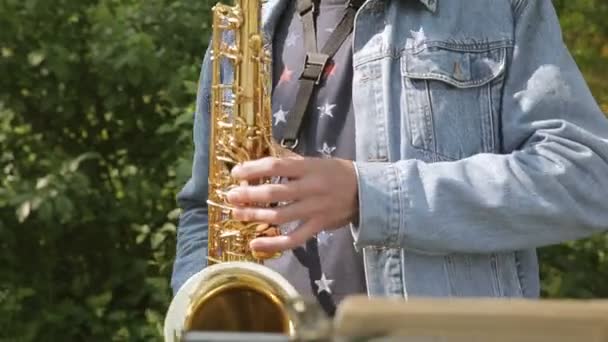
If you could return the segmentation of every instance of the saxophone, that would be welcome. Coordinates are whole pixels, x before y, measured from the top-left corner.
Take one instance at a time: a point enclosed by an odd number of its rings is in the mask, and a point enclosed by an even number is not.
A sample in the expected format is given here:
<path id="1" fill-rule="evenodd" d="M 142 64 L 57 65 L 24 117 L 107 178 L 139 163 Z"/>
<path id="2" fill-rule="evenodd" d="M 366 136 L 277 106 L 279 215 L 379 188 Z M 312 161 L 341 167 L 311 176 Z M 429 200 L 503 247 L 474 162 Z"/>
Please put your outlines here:
<path id="1" fill-rule="evenodd" d="M 270 91 L 270 54 L 265 50 L 261 29 L 261 0 L 238 0 L 234 6 L 219 3 L 213 7 L 212 54 L 211 120 L 210 127 L 208 197 L 208 266 L 188 279 L 176 294 L 170 305 L 165 321 L 164 330 L 165 341 L 185 341 L 189 332 L 254 332 L 277 333 L 299 340 L 319 340 L 329 333 L 329 324 L 316 302 L 304 300 L 286 279 L 263 264 L 263 260 L 278 256 L 257 254 L 250 250 L 249 241 L 261 235 L 270 236 L 280 234 L 279 229 L 260 222 L 241 222 L 231 218 L 231 208 L 225 197 L 226 192 L 238 185 L 230 175 L 231 168 L 236 164 L 276 154 L 278 149 L 272 139 L 272 125 Z M 231 80 L 221 80 L 221 67 L 228 65 L 234 72 Z M 225 36 L 231 36 L 233 42 L 226 44 Z M 270 179 L 260 179 L 257 184 L 270 182 Z"/>

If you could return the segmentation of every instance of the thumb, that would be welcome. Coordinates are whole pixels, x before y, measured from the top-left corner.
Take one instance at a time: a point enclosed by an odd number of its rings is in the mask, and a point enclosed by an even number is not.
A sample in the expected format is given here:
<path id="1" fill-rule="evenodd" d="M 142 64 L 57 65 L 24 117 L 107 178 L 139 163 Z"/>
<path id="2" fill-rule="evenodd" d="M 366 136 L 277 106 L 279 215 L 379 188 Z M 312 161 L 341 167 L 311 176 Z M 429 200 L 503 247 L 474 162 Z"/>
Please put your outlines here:
<path id="1" fill-rule="evenodd" d="M 276 253 L 295 248 L 296 247 L 305 244 L 308 239 L 315 236 L 316 233 L 321 230 L 318 220 L 310 219 L 301 226 L 297 228 L 293 231 L 287 234 L 273 237 L 260 237 L 252 240 L 249 245 L 251 249 L 257 252 L 272 253 Z"/>

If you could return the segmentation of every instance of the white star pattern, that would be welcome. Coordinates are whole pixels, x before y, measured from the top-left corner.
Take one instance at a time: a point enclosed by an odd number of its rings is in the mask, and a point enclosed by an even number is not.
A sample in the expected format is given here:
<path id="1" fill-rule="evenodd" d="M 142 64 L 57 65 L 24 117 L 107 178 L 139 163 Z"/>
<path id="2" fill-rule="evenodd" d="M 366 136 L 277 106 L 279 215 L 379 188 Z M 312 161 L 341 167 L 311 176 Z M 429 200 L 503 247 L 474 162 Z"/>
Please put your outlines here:
<path id="1" fill-rule="evenodd" d="M 319 280 L 315 280 L 315 283 L 318 287 L 318 293 L 322 293 L 320 292 L 325 291 L 331 295 L 331 291 L 330 287 L 334 281 L 335 280 L 330 280 L 326 278 L 325 274 L 323 272 L 321 279 Z"/>
<path id="2" fill-rule="evenodd" d="M 323 154 L 323 156 L 327 158 L 331 158 L 332 157 L 332 153 L 335 151 L 336 147 L 331 147 L 326 143 L 328 142 L 324 142 L 322 148 L 317 151 L 322 154 Z"/>
<path id="3" fill-rule="evenodd" d="M 422 27 L 419 27 L 421 28 L 417 31 L 414 31 L 410 30 L 411 35 L 413 38 L 416 44 L 418 44 L 426 40 L 426 36 L 424 31 Z"/>
<path id="4" fill-rule="evenodd" d="M 285 41 L 285 45 L 286 47 L 295 46 L 297 39 L 298 38 L 296 34 L 292 33 L 290 33 L 287 37 Z"/>
<path id="5" fill-rule="evenodd" d="M 281 122 L 286 123 L 286 116 L 288 112 L 284 111 L 281 105 L 279 109 L 279 110 L 273 114 L 274 119 L 275 117 L 275 122 L 274 124 L 275 126 L 279 124 Z"/>
<path id="6" fill-rule="evenodd" d="M 326 28 L 325 31 L 329 33 L 331 33 L 336 29 L 329 27 L 331 28 Z"/>
<path id="7" fill-rule="evenodd" d="M 319 244 L 320 245 L 324 245 L 328 244 L 329 240 L 333 235 L 334 234 L 329 232 L 323 231 L 322 231 L 316 235 L 318 236 L 316 237 Z"/>
<path id="8" fill-rule="evenodd" d="M 333 104 L 325 103 L 325 105 L 317 108 L 321 113 L 320 117 L 327 116 L 333 118 L 333 114 L 332 112 L 333 108 L 337 105 Z"/>

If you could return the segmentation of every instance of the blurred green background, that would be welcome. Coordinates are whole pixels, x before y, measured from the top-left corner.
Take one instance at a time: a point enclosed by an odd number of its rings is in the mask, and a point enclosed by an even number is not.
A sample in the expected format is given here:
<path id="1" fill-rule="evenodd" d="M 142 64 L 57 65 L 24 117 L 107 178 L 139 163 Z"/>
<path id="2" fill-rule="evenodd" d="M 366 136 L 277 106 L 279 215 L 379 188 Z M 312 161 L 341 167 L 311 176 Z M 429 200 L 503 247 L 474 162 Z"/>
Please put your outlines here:
<path id="1" fill-rule="evenodd" d="M 174 248 L 177 216 L 175 195 L 190 173 L 192 115 L 199 69 L 209 32 L 209 1 L 151 0 L 0 0 L 0 341 L 159 341 L 164 313 L 170 300 L 169 279 Z M 542 249 L 543 296 L 550 297 L 608 297 L 608 235 Z M 565 38 L 603 109 L 608 113 L 608 3 L 604 0 L 555 0 L 562 22 Z"/>

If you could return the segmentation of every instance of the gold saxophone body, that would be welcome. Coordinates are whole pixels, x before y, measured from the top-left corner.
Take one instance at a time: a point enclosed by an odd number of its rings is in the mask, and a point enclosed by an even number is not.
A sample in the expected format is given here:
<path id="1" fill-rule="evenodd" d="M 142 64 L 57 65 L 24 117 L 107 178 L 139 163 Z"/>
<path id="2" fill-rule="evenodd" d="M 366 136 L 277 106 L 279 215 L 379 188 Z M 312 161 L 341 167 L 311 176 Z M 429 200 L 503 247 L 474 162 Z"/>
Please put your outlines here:
<path id="1" fill-rule="evenodd" d="M 230 205 L 225 198 L 225 193 L 238 184 L 230 175 L 231 168 L 238 163 L 274 155 L 270 91 L 270 55 L 264 48 L 264 41 L 261 29 L 261 0 L 238 0 L 234 7 L 219 3 L 213 8 L 212 55 L 212 71 L 208 197 L 208 266 L 188 279 L 176 294 L 170 305 L 165 321 L 164 331 L 165 341 L 182 341 L 189 331 L 262 332 L 283 334 L 298 340 L 317 339 L 327 327 L 320 309 L 313 304 L 303 301 L 290 283 L 276 272 L 263 265 L 263 260 L 277 255 L 257 255 L 249 249 L 249 242 L 258 235 L 278 235 L 278 229 L 259 222 L 241 222 L 231 218 Z M 221 71 L 226 62 L 234 72 L 231 80 L 221 79 Z M 233 37 L 231 43 L 226 43 L 226 35 Z M 258 183 L 269 182 L 269 179 L 260 179 Z"/>

